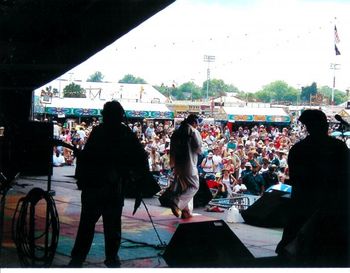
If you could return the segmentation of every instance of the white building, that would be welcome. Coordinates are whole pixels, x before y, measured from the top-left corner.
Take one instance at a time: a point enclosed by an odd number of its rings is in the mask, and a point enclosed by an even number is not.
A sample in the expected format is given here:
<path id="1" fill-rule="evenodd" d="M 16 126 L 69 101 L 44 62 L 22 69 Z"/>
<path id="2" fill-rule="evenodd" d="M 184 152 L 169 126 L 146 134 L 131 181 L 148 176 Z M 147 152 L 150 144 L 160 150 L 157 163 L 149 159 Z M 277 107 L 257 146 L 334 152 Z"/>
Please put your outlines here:
<path id="1" fill-rule="evenodd" d="M 172 119 L 175 115 L 166 107 L 167 98 L 149 84 L 132 84 L 89 82 L 74 82 L 86 90 L 86 98 L 71 98 L 63 97 L 63 91 L 66 86 L 72 83 L 72 81 L 62 80 L 57 79 L 35 90 L 35 94 L 34 113 L 47 114 L 61 118 L 69 117 L 73 116 L 78 117 L 99 116 L 105 102 L 113 100 L 119 101 L 122 105 L 126 113 L 127 117 L 132 118 L 167 119 Z M 51 95 L 46 95 L 48 90 L 50 90 Z"/>
<path id="2" fill-rule="evenodd" d="M 42 90 L 46 90 L 48 87 L 52 90 L 57 89 L 57 96 L 63 98 L 63 91 L 66 86 L 72 83 L 79 85 L 86 90 L 86 97 L 92 100 L 100 100 L 109 101 L 114 99 L 120 101 L 130 102 L 157 103 L 163 103 L 167 102 L 167 98 L 163 95 L 150 84 L 131 84 L 108 82 L 93 82 L 73 81 L 57 79 L 35 90 L 35 95 L 40 96 Z"/>

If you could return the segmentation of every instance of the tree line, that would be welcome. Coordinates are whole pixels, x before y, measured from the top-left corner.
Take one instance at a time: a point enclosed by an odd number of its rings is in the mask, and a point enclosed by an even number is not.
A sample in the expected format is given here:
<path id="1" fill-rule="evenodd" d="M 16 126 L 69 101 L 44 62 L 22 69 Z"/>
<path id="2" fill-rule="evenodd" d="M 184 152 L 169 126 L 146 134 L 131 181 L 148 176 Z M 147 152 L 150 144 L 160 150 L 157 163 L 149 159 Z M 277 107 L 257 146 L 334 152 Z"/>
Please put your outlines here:
<path id="1" fill-rule="evenodd" d="M 317 83 L 313 82 L 308 86 L 304 86 L 299 89 L 288 85 L 286 82 L 280 80 L 272 82 L 262 87 L 262 89 L 256 92 L 245 92 L 240 90 L 232 84 L 226 84 L 222 79 L 212 79 L 204 81 L 201 87 L 191 81 L 182 84 L 178 86 L 174 84 L 169 86 L 162 84 L 158 86 L 154 86 L 159 92 L 173 100 L 202 100 L 221 97 L 230 93 L 242 100 L 249 102 L 258 102 L 289 105 L 308 104 L 312 103 L 317 104 L 331 104 L 332 89 L 328 86 L 317 87 Z M 71 83 L 64 88 L 63 93 L 63 97 L 86 97 L 86 91 L 79 84 Z M 147 84 L 146 80 L 127 73 L 118 83 L 143 84 Z M 334 92 L 334 104 L 340 104 L 347 100 L 348 93 L 335 89 Z M 103 82 L 104 75 L 98 70 L 87 79 L 88 82 Z"/>

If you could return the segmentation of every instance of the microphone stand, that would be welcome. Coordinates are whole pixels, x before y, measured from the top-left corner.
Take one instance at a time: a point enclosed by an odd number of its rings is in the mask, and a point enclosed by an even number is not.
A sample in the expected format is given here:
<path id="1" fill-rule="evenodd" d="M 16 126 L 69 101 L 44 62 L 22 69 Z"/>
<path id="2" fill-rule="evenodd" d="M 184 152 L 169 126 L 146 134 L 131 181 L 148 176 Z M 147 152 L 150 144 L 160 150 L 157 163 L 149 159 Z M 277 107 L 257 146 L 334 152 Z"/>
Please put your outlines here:
<path id="1" fill-rule="evenodd" d="M 348 126 L 345 124 L 340 123 L 340 124 L 337 130 L 341 132 L 342 141 L 345 142 L 346 142 L 346 136 L 344 134 L 345 132 L 350 130 L 350 126 Z"/>
<path id="2" fill-rule="evenodd" d="M 345 128 L 344 124 L 340 123 L 340 127 L 339 125 L 338 129 L 341 133 L 342 141 L 345 142 L 344 132 L 345 130 L 344 126 Z"/>

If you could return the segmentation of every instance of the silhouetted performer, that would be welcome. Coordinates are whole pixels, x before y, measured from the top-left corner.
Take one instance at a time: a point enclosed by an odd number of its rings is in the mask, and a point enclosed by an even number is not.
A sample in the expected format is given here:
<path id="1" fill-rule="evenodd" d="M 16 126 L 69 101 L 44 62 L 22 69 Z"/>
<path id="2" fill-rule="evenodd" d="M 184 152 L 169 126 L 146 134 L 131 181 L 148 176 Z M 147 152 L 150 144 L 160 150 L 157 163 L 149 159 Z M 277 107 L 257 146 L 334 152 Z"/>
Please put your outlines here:
<path id="1" fill-rule="evenodd" d="M 290 174 L 290 182 L 293 187 L 292 190 L 289 220 L 284 230 L 282 239 L 276 250 L 280 257 L 286 258 L 286 262 L 291 262 L 290 266 L 315 267 L 328 267 L 349 266 L 350 262 L 349 255 L 349 168 L 349 150 L 343 142 L 328 135 L 328 124 L 326 116 L 321 110 L 305 110 L 298 120 L 305 125 L 309 135 L 291 148 L 288 158 L 288 162 Z"/>
<path id="2" fill-rule="evenodd" d="M 106 258 L 104 263 L 108 267 L 116 267 L 120 266 L 118 254 L 121 238 L 121 218 L 125 191 L 127 186 L 126 183 L 132 174 L 138 173 L 142 175 L 149 170 L 147 155 L 137 137 L 124 122 L 125 118 L 125 114 L 123 109 L 119 102 L 116 101 L 106 102 L 102 111 L 103 123 L 93 129 L 84 148 L 78 156 L 77 169 L 76 173 L 78 181 L 78 187 L 82 190 L 81 197 L 81 201 L 82 205 L 81 210 L 80 222 L 76 239 L 71 255 L 72 258 L 69 266 L 74 267 L 81 267 L 90 249 L 93 240 L 95 229 L 95 224 L 102 215 L 103 222 L 105 245 L 105 254 Z"/>

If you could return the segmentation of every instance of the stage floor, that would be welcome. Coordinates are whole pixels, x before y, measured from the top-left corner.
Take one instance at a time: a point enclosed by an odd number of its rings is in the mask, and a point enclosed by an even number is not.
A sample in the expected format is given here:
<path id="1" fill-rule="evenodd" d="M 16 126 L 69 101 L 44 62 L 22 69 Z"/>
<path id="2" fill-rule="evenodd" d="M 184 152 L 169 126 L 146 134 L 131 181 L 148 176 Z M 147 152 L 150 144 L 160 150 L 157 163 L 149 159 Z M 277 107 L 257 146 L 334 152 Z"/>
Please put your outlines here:
<path id="1" fill-rule="evenodd" d="M 119 254 L 122 263 L 121 267 L 128 268 L 146 268 L 169 267 L 162 256 L 166 246 L 171 239 L 179 224 L 218 220 L 226 220 L 226 212 L 208 212 L 203 208 L 195 208 L 194 217 L 184 220 L 174 217 L 169 208 L 160 206 L 159 199 L 155 197 L 144 200 L 153 221 L 154 228 L 145 207 L 143 204 L 133 216 L 134 199 L 126 199 L 122 219 L 122 242 Z M 54 168 L 51 185 L 51 189 L 55 192 L 54 199 L 58 212 L 60 224 L 60 231 L 58 245 L 52 267 L 62 267 L 70 261 L 70 254 L 78 227 L 80 210 L 80 191 L 76 189 L 75 180 L 71 177 L 74 173 L 74 167 Z M 1 268 L 17 268 L 21 266 L 11 234 L 12 220 L 18 201 L 22 197 L 32 188 L 37 187 L 47 190 L 47 177 L 21 177 L 9 192 L 6 197 L 3 236 L 0 260 Z M 264 228 L 248 225 L 244 223 L 227 223 L 232 231 L 256 258 L 276 256 L 274 251 L 282 235 L 282 228 Z M 100 220 L 96 227 L 94 241 L 84 267 L 104 267 L 104 243 L 102 222 Z M 36 210 L 36 221 L 45 222 L 45 210 L 39 209 L 42 204 L 38 203 Z"/>

